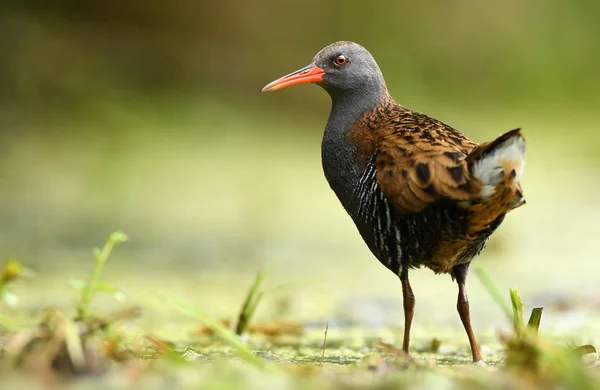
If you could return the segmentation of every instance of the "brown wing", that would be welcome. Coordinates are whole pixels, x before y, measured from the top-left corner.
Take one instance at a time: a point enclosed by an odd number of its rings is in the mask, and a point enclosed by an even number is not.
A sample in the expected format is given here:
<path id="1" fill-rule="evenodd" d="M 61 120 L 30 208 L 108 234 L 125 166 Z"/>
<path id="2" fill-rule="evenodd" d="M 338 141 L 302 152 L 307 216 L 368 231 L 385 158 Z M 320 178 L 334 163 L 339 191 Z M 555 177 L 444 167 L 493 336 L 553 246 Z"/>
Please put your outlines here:
<path id="1" fill-rule="evenodd" d="M 466 157 L 477 145 L 460 133 L 442 123 L 421 115 L 412 114 L 410 123 L 395 123 L 394 129 L 390 129 L 382 134 L 377 143 L 375 162 L 377 170 L 377 182 L 386 197 L 394 206 L 398 213 L 403 214 L 418 212 L 437 200 L 444 198 L 454 199 L 458 201 L 470 199 L 481 190 L 479 182 L 471 179 Z"/>

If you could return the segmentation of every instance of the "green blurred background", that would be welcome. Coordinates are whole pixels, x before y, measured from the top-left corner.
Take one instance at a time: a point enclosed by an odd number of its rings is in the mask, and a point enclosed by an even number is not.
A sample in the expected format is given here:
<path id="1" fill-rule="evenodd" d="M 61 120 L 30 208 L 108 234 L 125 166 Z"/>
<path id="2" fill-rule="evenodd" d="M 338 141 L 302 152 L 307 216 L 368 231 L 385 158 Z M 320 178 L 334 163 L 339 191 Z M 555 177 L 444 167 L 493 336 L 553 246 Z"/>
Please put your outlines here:
<path id="1" fill-rule="evenodd" d="M 301 279 L 310 281 L 285 298 L 290 311 L 299 318 L 331 318 L 357 315 L 360 322 L 383 318 L 401 324 L 400 284 L 368 251 L 324 179 L 320 164 L 320 141 L 329 109 L 329 97 L 316 86 L 302 86 L 267 95 L 258 92 L 265 83 L 307 64 L 319 49 L 335 40 L 353 40 L 367 47 L 379 62 L 393 96 L 404 105 L 443 120 L 481 143 L 515 127 L 522 127 L 528 143 L 528 164 L 523 182 L 528 204 L 510 215 L 477 263 L 487 268 L 502 287 L 518 285 L 531 303 L 579 302 L 585 308 L 599 309 L 598 221 L 600 97 L 600 2 L 547 0 L 519 1 L 315 1 L 118 1 L 5 2 L 0 13 L 0 244 L 3 257 L 14 256 L 46 276 L 26 285 L 24 298 L 34 305 L 55 304 L 67 279 L 86 273 L 92 265 L 89 250 L 117 228 L 126 232 L 132 240 L 117 250 L 108 271 L 135 300 L 147 299 L 153 291 L 174 290 L 192 297 L 219 316 L 236 310 L 255 271 L 274 263 L 273 283 Z M 413 273 L 418 325 L 461 327 L 454 310 L 456 288 L 449 278 L 425 270 Z M 503 318 L 474 276 L 469 284 L 476 326 L 495 325 Z M 54 287 L 54 295 L 36 285 Z M 586 326 L 578 320 L 567 326 Z"/>

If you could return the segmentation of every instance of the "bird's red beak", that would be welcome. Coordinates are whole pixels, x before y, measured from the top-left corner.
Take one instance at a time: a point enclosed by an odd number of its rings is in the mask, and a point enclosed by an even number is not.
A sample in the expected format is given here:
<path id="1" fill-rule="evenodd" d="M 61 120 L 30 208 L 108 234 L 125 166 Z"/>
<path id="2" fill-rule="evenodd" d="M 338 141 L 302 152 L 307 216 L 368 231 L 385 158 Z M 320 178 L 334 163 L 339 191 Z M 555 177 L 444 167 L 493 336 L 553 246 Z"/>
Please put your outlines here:
<path id="1" fill-rule="evenodd" d="M 290 86 L 303 83 L 311 83 L 323 81 L 323 78 L 325 71 L 313 64 L 307 66 L 287 75 L 280 78 L 266 85 L 260 92 L 268 92 L 278 90 Z"/>

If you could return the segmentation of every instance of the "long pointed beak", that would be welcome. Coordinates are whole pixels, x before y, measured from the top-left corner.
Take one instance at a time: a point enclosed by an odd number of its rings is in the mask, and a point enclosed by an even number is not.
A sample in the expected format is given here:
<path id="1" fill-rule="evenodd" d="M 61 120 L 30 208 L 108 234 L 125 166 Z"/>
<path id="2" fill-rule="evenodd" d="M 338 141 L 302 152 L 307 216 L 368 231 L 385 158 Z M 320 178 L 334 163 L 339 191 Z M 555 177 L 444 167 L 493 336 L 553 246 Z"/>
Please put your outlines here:
<path id="1" fill-rule="evenodd" d="M 287 75 L 280 78 L 266 85 L 260 92 L 269 92 L 281 89 L 290 86 L 303 83 L 311 83 L 323 81 L 323 77 L 325 73 L 322 69 L 313 64 L 307 66 Z"/>

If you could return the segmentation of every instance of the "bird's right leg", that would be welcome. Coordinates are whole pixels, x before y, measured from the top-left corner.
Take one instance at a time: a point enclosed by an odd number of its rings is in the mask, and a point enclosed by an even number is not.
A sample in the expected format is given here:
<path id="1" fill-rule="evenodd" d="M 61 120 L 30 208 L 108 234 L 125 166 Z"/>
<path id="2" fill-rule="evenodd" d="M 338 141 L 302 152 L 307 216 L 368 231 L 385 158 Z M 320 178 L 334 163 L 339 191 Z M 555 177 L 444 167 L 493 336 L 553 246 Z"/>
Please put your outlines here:
<path id="1" fill-rule="evenodd" d="M 414 313 L 415 299 L 412 289 L 409 282 L 408 275 L 408 271 L 405 267 L 401 272 L 400 276 L 400 280 L 402 284 L 404 314 L 405 323 L 404 330 L 403 346 L 402 349 L 407 355 L 409 350 L 410 334 L 411 326 Z"/>

